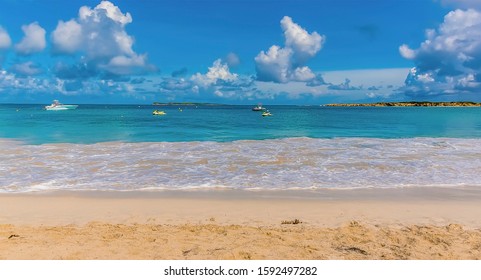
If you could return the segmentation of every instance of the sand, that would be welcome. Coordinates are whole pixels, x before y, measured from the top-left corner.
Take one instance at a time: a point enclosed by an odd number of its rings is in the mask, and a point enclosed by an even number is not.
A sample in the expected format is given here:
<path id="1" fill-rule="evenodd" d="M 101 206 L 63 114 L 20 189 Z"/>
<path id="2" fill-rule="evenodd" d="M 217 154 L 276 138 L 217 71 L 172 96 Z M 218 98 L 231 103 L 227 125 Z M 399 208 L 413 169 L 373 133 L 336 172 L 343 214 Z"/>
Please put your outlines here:
<path id="1" fill-rule="evenodd" d="M 228 191 L 167 193 L 99 193 L 61 192 L 55 193 L 11 195 L 5 194 L 0 196 L 0 259 L 169 259 L 223 260 L 232 259 L 375 259 L 481 259 L 481 191 L 467 188 L 462 189 L 412 188 L 413 189 L 382 190 L 264 193 L 248 193 Z"/>

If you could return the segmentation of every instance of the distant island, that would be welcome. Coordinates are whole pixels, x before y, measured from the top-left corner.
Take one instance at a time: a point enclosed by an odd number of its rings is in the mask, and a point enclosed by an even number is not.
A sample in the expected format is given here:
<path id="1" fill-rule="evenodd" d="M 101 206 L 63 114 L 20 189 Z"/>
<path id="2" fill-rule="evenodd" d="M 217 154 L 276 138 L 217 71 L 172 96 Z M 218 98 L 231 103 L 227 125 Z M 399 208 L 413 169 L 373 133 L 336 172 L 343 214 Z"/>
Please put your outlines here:
<path id="1" fill-rule="evenodd" d="M 224 105 L 224 104 L 209 103 L 205 103 L 187 102 L 171 102 L 165 103 L 157 102 L 153 102 L 153 105 L 158 106 L 215 106 Z"/>
<path id="2" fill-rule="evenodd" d="M 407 102 L 388 102 L 366 103 L 341 103 L 327 104 L 324 106 L 333 107 L 481 107 L 481 103 L 465 101 L 447 102 L 441 102 L 419 101 L 409 101 Z"/>

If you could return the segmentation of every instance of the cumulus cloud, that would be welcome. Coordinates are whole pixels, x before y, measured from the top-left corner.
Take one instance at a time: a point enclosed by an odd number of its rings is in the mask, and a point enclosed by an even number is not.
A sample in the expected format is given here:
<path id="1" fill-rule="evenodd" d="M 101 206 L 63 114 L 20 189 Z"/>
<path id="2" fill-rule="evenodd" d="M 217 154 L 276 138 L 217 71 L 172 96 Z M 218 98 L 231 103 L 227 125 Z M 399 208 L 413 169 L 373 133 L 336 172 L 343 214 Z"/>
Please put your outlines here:
<path id="1" fill-rule="evenodd" d="M 129 12 L 124 14 L 117 6 L 108 1 L 103 1 L 94 8 L 85 6 L 81 7 L 77 18 L 66 22 L 59 21 L 56 28 L 52 33 L 51 37 L 53 50 L 57 54 L 66 54 L 70 55 L 80 53 L 85 57 L 85 61 L 93 65 L 97 66 L 98 70 L 106 71 L 116 75 L 127 75 L 137 73 L 144 71 L 156 71 L 155 67 L 148 64 L 146 54 L 138 54 L 133 50 L 134 38 L 129 35 L 125 30 L 125 26 L 132 22 L 132 17 Z"/>
<path id="2" fill-rule="evenodd" d="M 299 25 L 293 22 L 290 17 L 286 16 L 281 21 L 281 27 L 284 33 L 285 41 L 284 47 L 274 45 L 269 48 L 267 52 L 261 51 L 255 58 L 257 75 L 257 79 L 261 81 L 270 81 L 278 83 L 286 83 L 290 81 L 308 81 L 315 78 L 314 73 L 305 65 L 309 59 L 313 58 L 321 49 L 326 37 L 321 35 L 316 32 L 309 33 Z"/>
<path id="3" fill-rule="evenodd" d="M 313 80 L 316 76 L 311 70 L 309 67 L 305 66 L 301 67 L 299 67 L 295 68 L 291 75 L 292 80 L 297 81 L 305 82 Z"/>
<path id="4" fill-rule="evenodd" d="M 232 82 L 238 79 L 238 75 L 231 73 L 227 63 L 223 63 L 221 59 L 217 59 L 212 66 L 208 68 L 208 73 L 204 74 L 197 73 L 190 78 L 195 84 L 203 87 L 207 87 L 215 84 L 219 82 L 224 81 Z"/>
<path id="5" fill-rule="evenodd" d="M 75 20 L 71 20 L 66 22 L 63 21 L 59 21 L 57 27 L 52 33 L 51 37 L 53 45 L 54 51 L 60 53 L 65 53 L 72 54 L 80 50 L 83 41 L 82 30 L 82 25 Z"/>
<path id="6" fill-rule="evenodd" d="M 411 49 L 405 44 L 404 44 L 399 47 L 399 51 L 402 56 L 407 59 L 414 59 L 416 55 L 415 51 Z"/>
<path id="7" fill-rule="evenodd" d="M 161 93 L 167 94 L 172 98 L 185 96 L 185 95 L 190 93 L 201 94 L 212 94 L 218 97 L 222 95 L 215 94 L 233 87 L 241 86 L 239 77 L 237 74 L 231 73 L 227 62 L 223 62 L 220 58 L 214 61 L 212 66 L 208 68 L 208 70 L 206 74 L 197 73 L 188 78 L 183 78 L 187 72 L 187 68 L 183 68 L 173 72 L 171 77 L 164 77 L 161 82 L 157 84 Z"/>
<path id="8" fill-rule="evenodd" d="M 426 39 L 416 50 L 404 44 L 399 49 L 401 55 L 405 58 L 411 60 L 415 63 L 415 67 L 409 73 L 406 79 L 404 90 L 408 95 L 429 95 L 450 94 L 481 89 L 478 85 L 481 78 L 481 13 L 473 9 L 450 11 L 444 18 L 444 20 L 437 30 L 433 29 L 426 30 Z"/>
<path id="9" fill-rule="evenodd" d="M 195 98 L 224 99 L 235 99 L 239 100 L 247 98 L 253 90 L 254 81 L 253 77 L 247 76 L 241 76 L 235 73 L 232 73 L 229 67 L 228 62 L 221 59 L 216 59 L 206 73 L 197 73 L 188 78 L 178 77 L 181 75 L 173 75 L 173 77 L 165 78 L 158 84 L 159 90 L 166 97 L 172 99 L 185 97 L 190 94 L 195 94 Z M 179 71 L 183 74 L 186 71 Z M 192 99 L 192 96 L 187 97 Z"/>
<path id="10" fill-rule="evenodd" d="M 123 27 L 127 24 L 132 22 L 132 18 L 130 13 L 123 14 L 119 8 L 112 3 L 108 1 L 103 1 L 93 9 L 89 7 L 85 6 L 81 7 L 79 11 L 79 16 L 80 20 L 85 21 L 89 21 L 91 20 L 95 22 L 100 23 L 104 20 L 104 17 L 108 17 L 114 21 L 120 23 Z"/>
<path id="11" fill-rule="evenodd" d="M 11 45 L 11 39 L 8 33 L 5 29 L 0 26 L 0 50 L 9 48 Z"/>
<path id="12" fill-rule="evenodd" d="M 24 36 L 20 42 L 15 45 L 15 50 L 18 54 L 23 55 L 30 55 L 41 51 L 45 49 L 46 45 L 46 38 L 45 40 L 46 31 L 36 22 L 30 23 L 32 24 L 22 26 L 22 31 L 24 32 Z"/>
<path id="13" fill-rule="evenodd" d="M 404 94 L 408 96 L 416 98 L 420 97 L 421 98 L 427 96 L 436 96 L 451 92 L 454 87 L 452 84 L 443 82 L 443 81 L 435 79 L 435 74 L 431 72 L 422 73 L 418 71 L 417 67 L 413 67 L 409 72 L 405 80 L 405 85 L 398 89 Z"/>
<path id="14" fill-rule="evenodd" d="M 255 59 L 256 65 L 257 79 L 261 81 L 271 81 L 279 83 L 286 83 L 291 80 L 291 73 L 290 73 L 292 66 L 291 58 L 292 56 L 292 50 L 282 48 L 275 45 L 271 46 L 267 52 L 262 51 L 257 55 Z"/>
<path id="15" fill-rule="evenodd" d="M 312 58 L 321 48 L 325 40 L 325 37 L 320 35 L 316 32 L 309 33 L 299 25 L 293 22 L 291 18 L 285 15 L 281 21 L 281 26 L 284 32 L 285 40 L 285 46 L 293 50 L 294 52 L 295 64 L 302 64 L 308 59 Z"/>

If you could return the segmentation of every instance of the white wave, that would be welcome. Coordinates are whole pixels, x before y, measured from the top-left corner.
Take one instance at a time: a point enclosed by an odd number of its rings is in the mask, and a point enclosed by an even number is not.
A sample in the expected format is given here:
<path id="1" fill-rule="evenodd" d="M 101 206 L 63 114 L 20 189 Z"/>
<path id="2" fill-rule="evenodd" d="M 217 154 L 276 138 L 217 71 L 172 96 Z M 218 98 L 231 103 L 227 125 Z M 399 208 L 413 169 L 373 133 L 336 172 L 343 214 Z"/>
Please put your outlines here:
<path id="1" fill-rule="evenodd" d="M 346 138 L 324 139 L 300 138 L 255 141 L 246 140 L 223 143 L 211 142 L 184 142 L 132 143 L 111 142 L 86 145 L 82 144 L 61 144 L 27 145 L 15 141 L 0 140 L 2 151 L 0 155 L 0 192 L 22 192 L 60 190 L 108 190 L 112 191 L 213 189 L 222 188 L 249 190 L 280 190 L 303 189 L 310 190 L 332 188 L 341 189 L 364 188 L 392 188 L 412 186 L 481 186 L 481 181 L 478 175 L 481 170 L 481 139 L 423 138 L 400 139 Z"/>

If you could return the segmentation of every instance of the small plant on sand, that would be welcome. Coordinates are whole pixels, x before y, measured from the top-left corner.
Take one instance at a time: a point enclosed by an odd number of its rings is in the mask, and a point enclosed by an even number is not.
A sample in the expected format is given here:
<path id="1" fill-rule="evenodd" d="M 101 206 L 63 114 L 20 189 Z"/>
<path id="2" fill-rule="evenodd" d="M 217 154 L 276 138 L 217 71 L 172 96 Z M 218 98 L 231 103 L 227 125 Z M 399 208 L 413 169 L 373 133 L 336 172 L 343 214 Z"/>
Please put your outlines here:
<path id="1" fill-rule="evenodd" d="M 298 224 L 302 223 L 299 219 L 295 219 L 293 220 L 285 220 L 281 221 L 281 224 Z"/>

